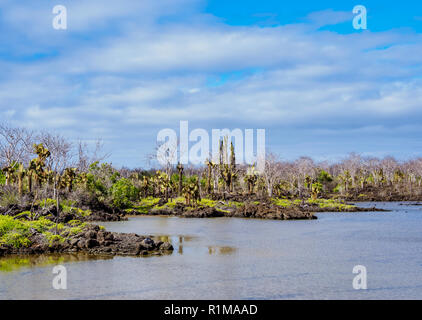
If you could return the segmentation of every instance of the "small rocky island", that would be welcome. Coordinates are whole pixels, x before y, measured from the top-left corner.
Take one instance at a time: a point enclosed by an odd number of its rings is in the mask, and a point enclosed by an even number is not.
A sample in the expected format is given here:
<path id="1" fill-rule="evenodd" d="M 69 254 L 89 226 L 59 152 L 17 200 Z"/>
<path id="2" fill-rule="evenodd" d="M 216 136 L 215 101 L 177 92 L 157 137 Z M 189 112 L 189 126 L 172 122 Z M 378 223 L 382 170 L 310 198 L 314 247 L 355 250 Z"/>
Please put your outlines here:
<path id="1" fill-rule="evenodd" d="M 296 200 L 252 197 L 249 198 L 241 195 L 230 197 L 230 200 L 220 200 L 202 199 L 193 206 L 186 205 L 183 198 L 176 198 L 167 201 L 163 199 L 150 197 L 142 200 L 132 208 L 125 211 L 127 215 L 153 215 L 176 216 L 187 218 L 206 218 L 229 217 L 281 220 L 307 220 L 318 219 L 313 213 L 322 212 L 356 212 L 385 211 L 374 207 L 370 208 L 363 208 L 339 201 L 323 199 Z"/>
<path id="2" fill-rule="evenodd" d="M 12 254 L 41 254 L 64 253 L 84 253 L 94 255 L 122 255 L 139 256 L 168 254 L 173 251 L 173 247 L 169 242 L 154 241 L 151 236 L 142 236 L 135 234 L 126 234 L 106 231 L 103 227 L 93 224 L 84 223 L 78 220 L 72 220 L 66 223 L 56 223 L 50 219 L 41 217 L 36 220 L 26 220 L 9 216 L 0 216 L 0 256 Z"/>

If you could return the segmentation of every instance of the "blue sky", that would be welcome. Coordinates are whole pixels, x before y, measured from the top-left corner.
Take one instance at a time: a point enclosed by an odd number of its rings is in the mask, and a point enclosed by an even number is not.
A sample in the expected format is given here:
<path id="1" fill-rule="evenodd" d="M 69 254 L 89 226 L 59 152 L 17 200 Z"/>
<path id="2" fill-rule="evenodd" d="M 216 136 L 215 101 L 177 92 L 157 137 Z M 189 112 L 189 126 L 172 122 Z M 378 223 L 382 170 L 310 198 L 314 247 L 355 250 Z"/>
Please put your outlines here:
<path id="1" fill-rule="evenodd" d="M 59 132 L 71 139 L 83 139 L 89 142 L 101 137 L 112 155 L 110 161 L 117 165 L 144 166 L 146 155 L 154 151 L 158 131 L 164 128 L 177 129 L 181 120 L 189 120 L 190 128 L 246 128 L 266 128 L 268 149 L 287 159 L 294 159 L 303 155 L 311 156 L 318 160 L 337 160 L 354 151 L 368 156 L 394 155 L 402 160 L 422 155 L 422 37 L 422 3 L 415 1 L 272 1 L 136 0 L 105 1 L 95 0 L 28 1 L 0 0 L 0 117 L 12 123 L 35 129 L 43 128 Z M 52 28 L 52 7 L 57 4 L 66 5 L 68 13 L 68 29 L 59 31 Z M 368 11 L 368 30 L 359 31 L 352 28 L 352 10 L 355 5 L 365 5 Z"/>

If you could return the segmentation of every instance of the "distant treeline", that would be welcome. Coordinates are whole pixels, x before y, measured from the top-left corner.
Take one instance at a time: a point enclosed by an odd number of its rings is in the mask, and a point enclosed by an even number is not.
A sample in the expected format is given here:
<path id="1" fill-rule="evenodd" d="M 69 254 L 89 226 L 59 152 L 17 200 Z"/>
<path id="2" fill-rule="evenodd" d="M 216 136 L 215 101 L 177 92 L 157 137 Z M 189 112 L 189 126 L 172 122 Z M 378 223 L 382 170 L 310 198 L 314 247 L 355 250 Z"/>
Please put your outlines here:
<path id="1" fill-rule="evenodd" d="M 81 205 L 86 205 L 113 208 L 123 208 L 129 206 L 130 202 L 150 196 L 168 199 L 183 195 L 189 203 L 197 201 L 202 197 L 225 198 L 233 194 L 254 195 L 268 197 L 312 199 L 334 197 L 352 200 L 412 200 L 419 199 L 421 195 L 422 173 L 422 158 L 400 161 L 390 157 L 382 158 L 365 157 L 352 153 L 337 163 L 317 162 L 308 157 L 302 157 L 294 161 L 284 161 L 278 156 L 271 153 L 267 154 L 264 173 L 259 174 L 253 166 L 242 166 L 236 165 L 233 145 L 228 145 L 227 141 L 221 141 L 220 152 L 230 154 L 230 163 L 208 161 L 201 167 L 176 166 L 170 165 L 153 170 L 118 168 L 103 162 L 108 157 L 102 151 L 102 145 L 99 141 L 91 150 L 84 142 L 72 143 L 62 135 L 45 132 L 37 132 L 0 123 L 0 178 L 2 206 L 15 202 L 30 201 L 51 198 L 58 202 L 59 197 L 76 201 Z"/>

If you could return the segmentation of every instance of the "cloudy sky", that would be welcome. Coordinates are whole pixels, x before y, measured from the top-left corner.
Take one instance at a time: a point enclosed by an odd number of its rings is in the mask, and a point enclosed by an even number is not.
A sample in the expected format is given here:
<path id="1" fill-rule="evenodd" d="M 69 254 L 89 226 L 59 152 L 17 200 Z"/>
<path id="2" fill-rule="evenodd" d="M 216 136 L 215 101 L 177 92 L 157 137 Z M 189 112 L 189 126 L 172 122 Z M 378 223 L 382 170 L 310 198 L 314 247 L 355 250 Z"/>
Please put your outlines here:
<path id="1" fill-rule="evenodd" d="M 401 159 L 422 156 L 422 5 L 413 0 L 391 1 L 341 1 L 221 0 L 49 0 L 0 0 L 0 118 L 12 123 L 34 129 L 43 128 L 59 132 L 71 139 L 93 140 L 101 137 L 112 154 L 110 160 L 116 165 L 145 166 L 145 156 L 155 149 L 157 133 L 164 128 L 178 128 L 180 120 L 189 120 L 190 129 L 235 128 L 266 128 L 268 148 L 288 160 L 307 155 L 319 160 L 336 160 L 352 152 L 376 156 L 393 155 Z M 368 11 L 368 30 L 355 30 L 352 25 L 354 5 L 364 4 Z M 55 30 L 52 26 L 53 15 L 52 10 L 55 5 L 64 5 L 67 9 L 68 30 Z"/>

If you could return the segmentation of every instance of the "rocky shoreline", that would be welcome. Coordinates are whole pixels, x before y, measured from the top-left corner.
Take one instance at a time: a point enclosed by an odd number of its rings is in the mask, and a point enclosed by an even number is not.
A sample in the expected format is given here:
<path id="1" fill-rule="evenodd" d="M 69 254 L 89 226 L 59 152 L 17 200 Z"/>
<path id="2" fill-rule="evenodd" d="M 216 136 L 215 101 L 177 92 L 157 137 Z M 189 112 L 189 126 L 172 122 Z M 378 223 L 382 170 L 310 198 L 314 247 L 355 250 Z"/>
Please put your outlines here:
<path id="1" fill-rule="evenodd" d="M 19 207 L 0 208 L 0 219 L 10 219 L 6 222 L 19 224 L 16 227 L 9 229 L 9 243 L 0 243 L 0 256 L 15 254 L 24 254 L 83 253 L 93 255 L 123 255 L 138 256 L 170 254 L 174 249 L 169 242 L 154 241 L 151 236 L 142 236 L 135 234 L 126 234 L 106 231 L 103 227 L 90 223 L 94 221 L 118 221 L 127 220 L 129 215 L 170 216 L 174 216 L 186 218 L 215 218 L 226 217 L 281 220 L 310 220 L 317 219 L 316 212 L 358 212 L 387 211 L 379 208 L 363 208 L 344 203 L 335 202 L 331 200 L 312 200 L 304 201 L 281 199 L 264 199 L 252 201 L 238 202 L 234 200 L 207 200 L 192 207 L 182 202 L 166 202 L 162 199 L 156 201 L 146 210 L 140 207 L 117 213 L 108 213 L 104 211 L 95 211 L 72 208 L 63 212 L 57 218 L 54 206 L 37 208 L 37 211 L 28 211 L 35 209 Z M 21 237 L 14 239 L 14 231 L 22 229 L 26 231 L 17 236 Z"/>
<path id="2" fill-rule="evenodd" d="M 335 207 L 331 208 L 323 207 L 313 204 L 305 204 L 288 206 L 284 207 L 274 204 L 270 201 L 264 201 L 259 203 L 251 202 L 246 202 L 239 206 L 231 206 L 221 202 L 214 206 L 199 206 L 196 208 L 189 207 L 182 203 L 177 203 L 173 206 L 160 206 L 151 209 L 146 212 L 137 211 L 136 209 L 130 211 L 129 215 L 166 216 L 174 216 L 186 218 L 214 218 L 225 217 L 248 218 L 262 219 L 281 220 L 305 220 L 318 219 L 313 213 L 322 212 L 363 212 L 386 211 L 375 207 L 369 208 L 361 208 L 356 206 L 348 205 L 337 208 Z"/>
<path id="3" fill-rule="evenodd" d="M 112 212 L 108 212 L 104 210 L 91 210 L 88 208 L 71 208 L 71 210 L 65 211 L 61 211 L 57 221 L 60 223 L 66 223 L 73 220 L 78 220 L 84 222 L 107 222 L 126 221 L 128 220 L 123 211 Z M 37 219 L 41 217 L 44 217 L 48 219 L 57 218 L 57 210 L 55 206 L 23 206 L 15 205 L 8 208 L 4 208 L 0 207 L 0 215 L 6 215 L 26 219 L 33 218 Z"/>
<path id="4" fill-rule="evenodd" d="M 177 203 L 174 207 L 164 207 L 150 210 L 145 213 L 134 210 L 131 211 L 131 215 L 167 216 L 174 216 L 186 218 L 216 218 L 225 217 L 248 218 L 282 220 L 293 220 L 316 219 L 318 218 L 311 212 L 307 211 L 302 211 L 297 208 L 282 208 L 274 205 L 266 204 L 261 204 L 245 203 L 245 205 L 237 207 L 232 207 L 223 205 L 212 207 L 205 207 L 191 208 L 181 203 Z"/>
<path id="5" fill-rule="evenodd" d="M 0 256 L 15 254 L 31 254 L 74 253 L 83 253 L 95 255 L 120 255 L 135 256 L 158 255 L 169 254 L 175 249 L 169 242 L 155 241 L 150 237 L 142 236 L 135 234 L 127 234 L 105 231 L 97 225 L 89 225 L 84 228 L 82 232 L 69 236 L 64 239 L 57 238 L 52 240 L 48 240 L 43 233 L 32 230 L 28 238 L 30 245 L 18 247 L 11 245 L 0 244 Z"/>

